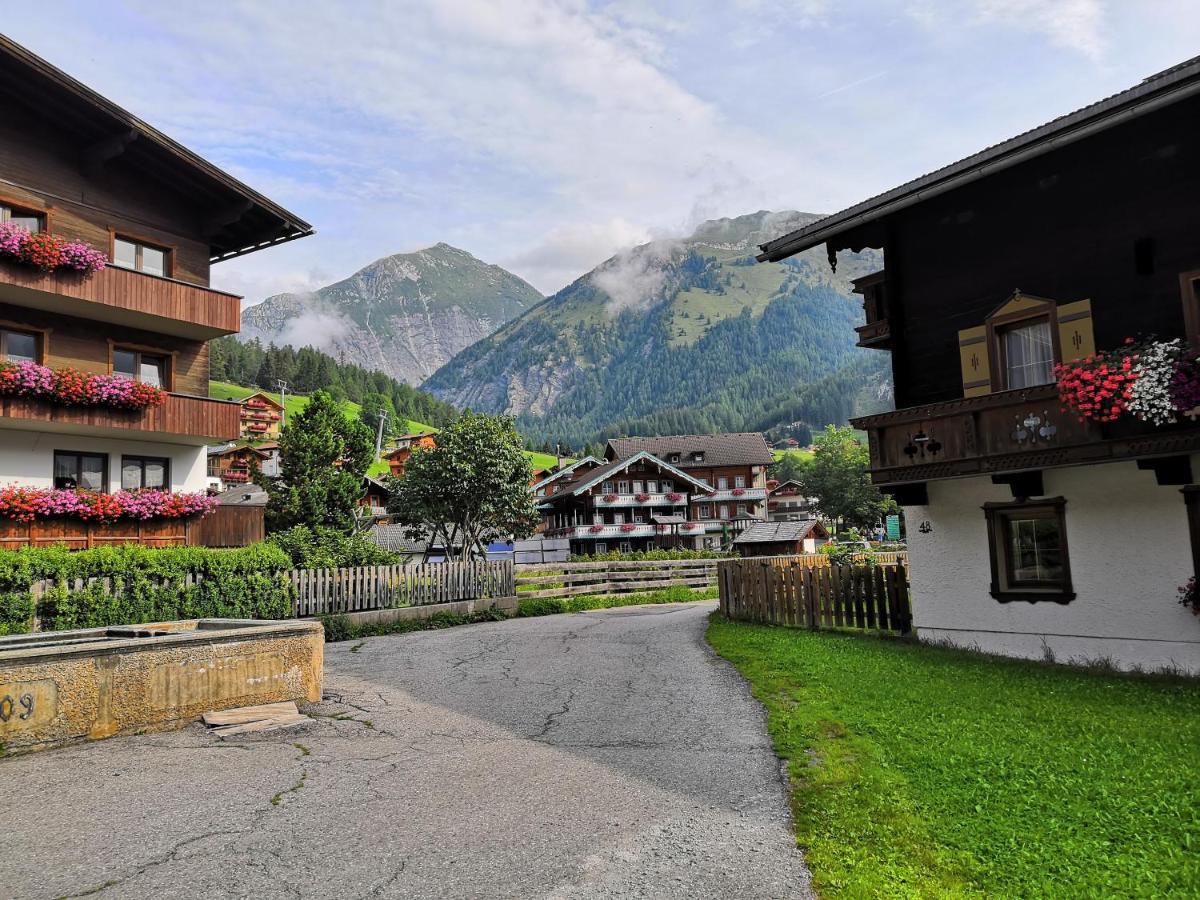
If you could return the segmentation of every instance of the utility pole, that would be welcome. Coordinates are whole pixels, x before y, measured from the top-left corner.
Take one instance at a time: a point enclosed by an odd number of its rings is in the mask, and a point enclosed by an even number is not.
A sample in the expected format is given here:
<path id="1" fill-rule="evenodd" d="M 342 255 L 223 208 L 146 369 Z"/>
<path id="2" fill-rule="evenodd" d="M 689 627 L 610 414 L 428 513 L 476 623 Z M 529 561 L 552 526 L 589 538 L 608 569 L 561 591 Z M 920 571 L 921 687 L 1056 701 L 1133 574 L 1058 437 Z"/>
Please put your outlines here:
<path id="1" fill-rule="evenodd" d="M 279 389 L 281 398 L 281 404 L 283 407 L 281 422 L 281 428 L 286 427 L 287 422 L 286 419 L 286 395 L 288 388 L 288 381 L 281 379 L 277 380 L 277 385 Z"/>
<path id="2" fill-rule="evenodd" d="M 377 430 L 377 435 L 375 447 L 375 459 L 379 458 L 381 452 L 383 435 L 385 424 L 389 413 L 385 410 L 378 410 L 377 415 L 379 422 Z"/>

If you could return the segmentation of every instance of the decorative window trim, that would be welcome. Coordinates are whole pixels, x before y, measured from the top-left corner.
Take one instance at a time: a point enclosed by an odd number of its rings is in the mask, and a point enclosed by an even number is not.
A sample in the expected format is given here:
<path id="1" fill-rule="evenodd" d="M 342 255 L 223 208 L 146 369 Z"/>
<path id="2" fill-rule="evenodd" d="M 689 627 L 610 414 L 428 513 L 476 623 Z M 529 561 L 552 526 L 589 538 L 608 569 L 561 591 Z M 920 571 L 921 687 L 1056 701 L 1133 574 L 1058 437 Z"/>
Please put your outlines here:
<path id="1" fill-rule="evenodd" d="M 40 365 L 45 365 L 48 355 L 49 337 L 52 329 L 32 326 L 17 321 L 0 320 L 0 332 L 10 331 L 33 335 L 36 339 L 37 347 L 36 362 Z M 6 349 L 3 345 L 3 338 L 0 336 L 0 361 L 5 359 Z"/>
<path id="2" fill-rule="evenodd" d="M 990 592 L 992 597 L 1001 602 L 1019 601 L 1069 603 L 1076 597 L 1072 584 L 1068 538 L 1065 512 L 1066 500 L 1062 496 L 1032 500 L 984 503 L 983 508 L 987 522 L 989 559 L 991 575 Z M 1063 579 L 1058 589 L 1013 586 L 1008 583 L 1007 560 L 1001 556 L 1008 551 L 1004 521 L 1008 514 L 1021 511 L 1034 512 L 1057 519 L 1060 534 L 1063 569 Z"/>
<path id="3" fill-rule="evenodd" d="M 985 320 L 991 363 L 991 380 L 993 387 L 993 392 L 1009 390 L 1008 377 L 1008 366 L 1003 335 L 1014 328 L 1045 321 L 1051 336 L 1052 360 L 1056 364 L 1062 361 L 1057 314 L 1057 305 L 1051 301 L 1047 301 L 1048 306 L 1041 306 L 1001 315 L 994 314 Z"/>

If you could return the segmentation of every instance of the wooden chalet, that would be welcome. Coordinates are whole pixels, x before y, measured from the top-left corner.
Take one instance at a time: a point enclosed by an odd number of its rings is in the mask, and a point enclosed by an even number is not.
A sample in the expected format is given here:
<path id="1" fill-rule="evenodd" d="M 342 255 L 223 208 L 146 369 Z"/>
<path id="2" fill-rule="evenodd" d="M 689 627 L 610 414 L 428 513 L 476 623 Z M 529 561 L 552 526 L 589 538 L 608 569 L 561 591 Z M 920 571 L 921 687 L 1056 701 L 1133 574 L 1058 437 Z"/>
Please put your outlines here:
<path id="1" fill-rule="evenodd" d="M 240 423 L 242 439 L 253 441 L 276 441 L 280 438 L 283 425 L 284 405 L 261 390 L 241 400 Z"/>
<path id="2" fill-rule="evenodd" d="M 774 522 L 793 521 L 802 521 L 812 518 L 812 501 L 797 482 L 790 480 L 779 483 L 768 483 L 768 518 Z"/>
<path id="3" fill-rule="evenodd" d="M 816 518 L 796 521 L 773 521 L 754 524 L 742 531 L 733 541 L 733 548 L 740 556 L 767 556 L 809 554 L 814 553 L 829 540 L 829 533 Z"/>
<path id="4" fill-rule="evenodd" d="M 239 331 L 241 298 L 209 286 L 211 264 L 313 233 L 310 225 L 6 37 L 0 36 L 0 224 L 83 244 L 108 258 L 104 269 L 86 275 L 60 262 L 47 271 L 0 253 L 0 361 L 84 372 L 149 384 L 166 392 L 165 404 L 134 410 L 39 396 L 0 396 L 0 484 L 106 492 L 149 489 L 205 491 L 207 446 L 240 436 L 240 404 L 208 398 L 209 339 Z M 189 536 L 173 526 L 152 535 L 146 526 L 91 526 L 85 543 L 71 539 L 71 546 L 142 540 L 159 544 L 186 543 Z"/>
<path id="5" fill-rule="evenodd" d="M 774 459 L 761 433 L 624 438 L 608 441 L 603 460 L 586 457 L 532 488 L 541 501 L 546 536 L 570 539 L 572 553 L 595 554 L 617 550 L 625 552 L 663 547 L 698 549 L 723 547 L 746 526 L 766 519 L 766 469 Z"/>
<path id="6" fill-rule="evenodd" d="M 776 261 L 824 243 L 833 266 L 839 251 L 876 247 L 884 253 L 884 269 L 856 282 L 866 313 L 858 344 L 890 351 L 897 409 L 854 422 L 868 433 L 873 481 L 904 505 L 908 529 L 915 628 L 921 636 L 1012 655 L 1074 659 L 1110 658 L 1123 666 L 1174 666 L 1200 672 L 1200 622 L 1175 599 L 1200 564 L 1200 426 L 1194 412 L 1170 398 L 1168 420 L 1157 424 L 1126 410 L 1108 422 L 1062 403 L 1055 366 L 1117 351 L 1128 339 L 1185 342 L 1180 371 L 1186 375 L 1200 347 L 1200 67 L 1199 56 L 1116 94 L 763 245 L 760 260 Z"/>
<path id="7" fill-rule="evenodd" d="M 414 451 L 420 449 L 433 449 L 436 445 L 436 435 L 432 433 L 410 433 L 398 437 L 393 440 L 393 449 L 382 454 L 382 459 L 388 462 L 390 474 L 394 477 L 400 478 L 404 476 L 406 464 Z"/>
<path id="8" fill-rule="evenodd" d="M 207 473 L 209 477 L 219 479 L 223 489 L 248 484 L 252 481 L 254 468 L 261 470 L 270 457 L 267 452 L 250 445 L 235 443 L 230 443 L 207 448 Z"/>

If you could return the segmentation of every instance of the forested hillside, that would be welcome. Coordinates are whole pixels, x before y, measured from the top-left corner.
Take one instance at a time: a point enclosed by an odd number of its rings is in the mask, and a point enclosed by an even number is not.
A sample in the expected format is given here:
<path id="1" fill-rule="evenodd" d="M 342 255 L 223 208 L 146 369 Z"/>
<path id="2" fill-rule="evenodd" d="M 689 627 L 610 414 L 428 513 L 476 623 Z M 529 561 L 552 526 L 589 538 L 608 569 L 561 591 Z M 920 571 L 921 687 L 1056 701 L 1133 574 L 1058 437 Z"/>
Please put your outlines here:
<path id="1" fill-rule="evenodd" d="M 276 391 L 280 379 L 288 382 L 290 393 L 308 394 L 318 389 L 330 390 L 335 396 L 359 403 L 374 393 L 387 397 L 398 417 L 438 426 L 447 424 L 458 416 L 456 408 L 381 372 L 368 370 L 356 365 L 340 363 L 327 354 L 309 347 L 264 346 L 257 340 L 243 343 L 232 337 L 223 337 L 210 342 L 210 379 Z"/>
<path id="2" fill-rule="evenodd" d="M 854 326 L 862 322 L 861 300 L 849 292 L 849 280 L 881 267 L 875 251 L 844 255 L 837 273 L 831 273 L 822 252 L 809 252 L 780 263 L 755 263 L 756 244 L 816 218 L 805 213 L 762 213 L 705 223 L 689 239 L 644 245 L 613 258 L 492 335 L 459 354 L 422 386 L 456 405 L 517 415 L 519 428 L 536 442 L 562 440 L 574 446 L 616 435 L 756 430 L 795 424 L 797 433 L 889 406 L 890 390 L 887 354 L 855 348 Z"/>

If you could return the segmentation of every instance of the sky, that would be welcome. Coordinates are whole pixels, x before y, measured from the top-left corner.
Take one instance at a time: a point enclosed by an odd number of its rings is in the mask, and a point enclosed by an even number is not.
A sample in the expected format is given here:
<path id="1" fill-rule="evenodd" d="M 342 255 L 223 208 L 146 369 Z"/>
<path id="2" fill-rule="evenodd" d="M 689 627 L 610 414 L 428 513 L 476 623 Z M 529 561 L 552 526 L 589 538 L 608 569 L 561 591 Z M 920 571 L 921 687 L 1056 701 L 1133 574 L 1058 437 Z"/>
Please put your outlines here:
<path id="1" fill-rule="evenodd" d="M 216 265 L 211 282 L 255 302 L 277 292 L 310 290 L 351 274 L 379 257 L 445 241 L 511 270 L 547 294 L 561 288 L 619 250 L 655 238 L 687 235 L 700 221 L 764 209 L 833 212 L 1114 92 L 1200 52 L 1200 0 L 609 0 L 231 0 L 128 2 L 43 0 L 6 4 L 0 28 L 11 37 L 312 223 L 317 235 Z"/>

